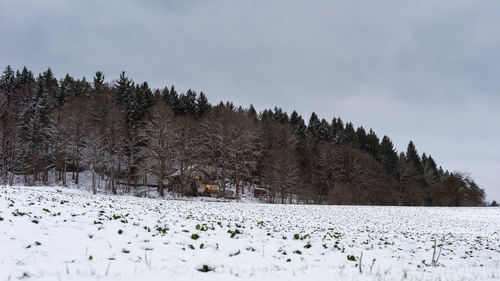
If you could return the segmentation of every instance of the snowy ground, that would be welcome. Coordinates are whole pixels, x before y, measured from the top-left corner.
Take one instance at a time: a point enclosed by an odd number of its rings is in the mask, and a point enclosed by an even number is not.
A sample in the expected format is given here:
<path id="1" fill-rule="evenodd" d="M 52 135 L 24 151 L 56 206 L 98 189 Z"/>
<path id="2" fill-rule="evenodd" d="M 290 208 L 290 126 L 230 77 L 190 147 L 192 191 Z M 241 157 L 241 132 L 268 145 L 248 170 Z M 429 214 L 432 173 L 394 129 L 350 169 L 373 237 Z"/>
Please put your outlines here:
<path id="1" fill-rule="evenodd" d="M 37 280 L 500 280 L 500 208 L 430 208 L 280 205 L 150 199 L 126 196 L 92 195 L 88 192 L 54 187 L 2 187 L 0 189 L 0 281 L 27 278 Z M 434 237 L 442 247 L 442 254 L 436 267 L 431 266 Z M 361 253 L 362 257 L 362 273 L 358 272 Z"/>

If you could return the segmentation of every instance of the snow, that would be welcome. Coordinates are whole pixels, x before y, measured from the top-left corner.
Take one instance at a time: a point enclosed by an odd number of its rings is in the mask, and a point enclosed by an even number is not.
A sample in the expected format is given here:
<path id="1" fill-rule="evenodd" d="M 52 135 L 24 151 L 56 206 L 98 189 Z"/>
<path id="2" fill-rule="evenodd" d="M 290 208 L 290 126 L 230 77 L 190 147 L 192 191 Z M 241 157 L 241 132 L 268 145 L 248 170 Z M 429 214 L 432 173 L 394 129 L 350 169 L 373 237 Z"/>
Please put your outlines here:
<path id="1" fill-rule="evenodd" d="M 500 280 L 500 208 L 454 208 L 282 205 L 234 202 L 206 202 L 198 200 L 169 200 L 100 194 L 92 195 L 88 191 L 56 187 L 14 187 L 0 186 L 0 280 L 14 280 L 28 277 L 35 280 L 325 280 Z M 434 238 L 443 246 L 437 266 L 431 266 Z M 359 272 L 359 259 L 362 253 L 362 272 Z M 354 256 L 355 261 L 348 260 L 348 256 Z M 204 266 L 210 272 L 201 272 Z"/>

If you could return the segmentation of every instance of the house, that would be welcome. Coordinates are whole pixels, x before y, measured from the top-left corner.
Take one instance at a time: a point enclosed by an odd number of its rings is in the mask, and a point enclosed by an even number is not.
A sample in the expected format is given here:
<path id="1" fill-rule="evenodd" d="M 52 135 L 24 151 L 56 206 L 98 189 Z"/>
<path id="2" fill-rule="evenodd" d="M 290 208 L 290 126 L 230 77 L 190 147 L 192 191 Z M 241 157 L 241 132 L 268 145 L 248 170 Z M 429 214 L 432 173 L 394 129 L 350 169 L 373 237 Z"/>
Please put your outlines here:
<path id="1" fill-rule="evenodd" d="M 198 193 L 199 195 L 210 196 L 211 193 L 218 192 L 219 190 L 219 186 L 218 184 L 213 182 L 206 179 L 205 180 L 199 177 L 196 180 L 196 181 L 198 185 Z"/>

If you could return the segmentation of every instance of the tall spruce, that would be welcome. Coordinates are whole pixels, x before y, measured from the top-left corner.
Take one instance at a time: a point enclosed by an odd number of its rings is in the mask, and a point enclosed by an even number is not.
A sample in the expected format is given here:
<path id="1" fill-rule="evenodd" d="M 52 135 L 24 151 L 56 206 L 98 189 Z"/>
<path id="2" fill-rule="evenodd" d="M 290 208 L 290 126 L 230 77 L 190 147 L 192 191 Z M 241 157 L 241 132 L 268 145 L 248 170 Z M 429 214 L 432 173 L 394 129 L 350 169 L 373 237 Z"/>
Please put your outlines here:
<path id="1" fill-rule="evenodd" d="M 391 140 L 388 136 L 384 136 L 380 144 L 379 156 L 380 162 L 385 169 L 394 177 L 398 176 L 397 175 L 398 165 L 398 156 L 393 144 Z"/>

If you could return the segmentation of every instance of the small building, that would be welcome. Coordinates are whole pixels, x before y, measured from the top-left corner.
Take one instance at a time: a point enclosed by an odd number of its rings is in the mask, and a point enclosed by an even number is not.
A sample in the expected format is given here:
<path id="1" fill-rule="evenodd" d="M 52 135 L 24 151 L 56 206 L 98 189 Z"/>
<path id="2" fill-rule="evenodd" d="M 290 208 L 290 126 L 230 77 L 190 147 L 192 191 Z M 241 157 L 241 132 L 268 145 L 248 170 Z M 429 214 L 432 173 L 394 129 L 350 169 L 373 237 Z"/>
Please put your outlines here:
<path id="1" fill-rule="evenodd" d="M 198 194 L 208 196 L 210 196 L 210 192 L 211 193 L 219 191 L 219 185 L 215 183 L 198 178 L 196 181 L 198 185 Z"/>
<path id="2" fill-rule="evenodd" d="M 258 188 L 254 188 L 254 192 L 253 190 L 254 197 L 258 197 L 256 198 L 267 196 L 267 191 L 266 189 Z"/>

